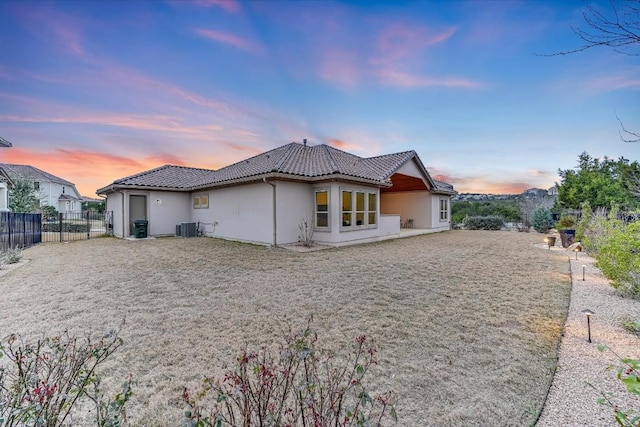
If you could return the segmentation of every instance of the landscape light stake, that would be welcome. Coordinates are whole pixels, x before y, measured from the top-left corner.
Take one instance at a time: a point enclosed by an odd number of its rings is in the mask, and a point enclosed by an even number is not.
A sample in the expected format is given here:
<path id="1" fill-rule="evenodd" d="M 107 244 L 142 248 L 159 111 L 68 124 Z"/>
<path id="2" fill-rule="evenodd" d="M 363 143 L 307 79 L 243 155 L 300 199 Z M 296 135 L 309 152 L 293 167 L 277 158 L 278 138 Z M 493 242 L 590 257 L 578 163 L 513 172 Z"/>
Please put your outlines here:
<path id="1" fill-rule="evenodd" d="M 596 313 L 589 309 L 585 309 L 581 311 L 586 314 L 587 319 L 588 333 L 588 337 L 587 342 L 591 343 L 592 342 L 591 340 L 590 321 L 590 317 Z"/>
<path id="2" fill-rule="evenodd" d="M 582 281 L 585 281 L 585 272 L 586 266 L 584 263 L 582 266 Z"/>

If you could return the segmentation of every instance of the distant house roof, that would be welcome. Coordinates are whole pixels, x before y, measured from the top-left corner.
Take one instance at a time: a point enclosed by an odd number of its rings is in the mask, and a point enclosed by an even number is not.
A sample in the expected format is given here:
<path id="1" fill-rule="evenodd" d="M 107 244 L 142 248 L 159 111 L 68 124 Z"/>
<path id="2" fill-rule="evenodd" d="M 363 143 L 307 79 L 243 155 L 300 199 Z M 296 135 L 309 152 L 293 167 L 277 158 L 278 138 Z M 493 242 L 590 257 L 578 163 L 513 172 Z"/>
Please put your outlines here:
<path id="1" fill-rule="evenodd" d="M 79 195 L 74 183 L 68 181 L 29 165 L 24 165 L 6 164 L 0 163 L 0 169 L 4 170 L 10 178 L 14 180 L 22 178 L 22 179 L 26 178 L 38 182 L 49 182 L 72 187 L 77 194 Z M 74 196 L 72 200 L 77 200 Z"/>
<path id="2" fill-rule="evenodd" d="M 12 147 L 12 144 L 8 141 L 1 137 L 0 138 L 0 147 Z"/>
<path id="3" fill-rule="evenodd" d="M 7 173 L 14 178 L 28 178 L 37 181 L 52 182 L 70 186 L 74 186 L 74 184 L 68 181 L 29 165 L 4 164 L 0 163 L 0 167 L 4 168 Z"/>
<path id="4" fill-rule="evenodd" d="M 205 188 L 243 183 L 269 178 L 291 179 L 310 182 L 331 178 L 355 181 L 387 187 L 391 185 L 390 178 L 401 166 L 411 159 L 415 159 L 418 166 L 424 174 L 432 190 L 448 194 L 454 194 L 453 187 L 445 183 L 438 183 L 431 178 L 414 151 L 409 151 L 368 158 L 363 158 L 337 149 L 327 145 L 310 146 L 297 143 L 291 143 L 217 170 L 199 169 L 167 165 L 117 180 L 108 186 L 97 190 L 98 195 L 121 187 L 139 187 L 191 191 Z"/>
<path id="5" fill-rule="evenodd" d="M 0 182 L 7 182 L 10 188 L 13 187 L 13 183 L 10 177 L 9 176 L 0 165 Z"/>

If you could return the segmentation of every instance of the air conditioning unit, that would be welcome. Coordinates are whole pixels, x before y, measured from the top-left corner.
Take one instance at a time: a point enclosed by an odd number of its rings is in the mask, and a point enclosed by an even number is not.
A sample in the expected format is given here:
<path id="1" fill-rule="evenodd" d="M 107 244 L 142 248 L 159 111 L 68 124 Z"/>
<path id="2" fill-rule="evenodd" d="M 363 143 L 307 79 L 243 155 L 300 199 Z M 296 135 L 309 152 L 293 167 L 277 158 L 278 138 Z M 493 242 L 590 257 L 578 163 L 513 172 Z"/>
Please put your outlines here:
<path id="1" fill-rule="evenodd" d="M 196 237 L 197 235 L 197 224 L 193 222 L 191 223 L 185 223 L 177 224 L 176 227 L 176 236 L 183 237 Z"/>

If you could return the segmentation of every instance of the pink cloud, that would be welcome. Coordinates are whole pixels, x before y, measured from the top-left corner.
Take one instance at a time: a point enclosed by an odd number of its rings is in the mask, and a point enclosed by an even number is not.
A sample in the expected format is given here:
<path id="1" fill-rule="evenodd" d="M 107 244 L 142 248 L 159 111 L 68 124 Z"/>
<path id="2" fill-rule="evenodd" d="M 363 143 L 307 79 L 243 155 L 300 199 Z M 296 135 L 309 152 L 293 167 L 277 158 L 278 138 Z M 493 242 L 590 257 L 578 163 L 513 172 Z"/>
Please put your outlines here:
<path id="1" fill-rule="evenodd" d="M 318 70 L 320 77 L 324 80 L 335 82 L 341 85 L 350 87 L 354 86 L 359 82 L 361 73 L 352 53 L 342 50 L 332 50 L 326 52 L 322 60 Z"/>
<path id="2" fill-rule="evenodd" d="M 233 0 L 196 0 L 194 3 L 200 6 L 208 7 L 211 6 L 216 6 L 221 8 L 230 13 L 236 13 L 240 11 L 240 6 L 237 1 Z"/>
<path id="3" fill-rule="evenodd" d="M 330 138 L 326 140 L 326 143 L 331 146 L 344 151 L 361 151 L 362 149 L 363 148 L 355 144 L 339 139 L 334 138 Z"/>
<path id="4" fill-rule="evenodd" d="M 195 29 L 194 31 L 201 36 L 210 40 L 227 44 L 246 51 L 253 54 L 258 54 L 262 52 L 262 47 L 257 43 L 232 34 L 220 31 L 203 29 Z"/>
<path id="5" fill-rule="evenodd" d="M 424 28 L 412 28 L 398 23 L 387 28 L 379 34 L 377 41 L 377 55 L 371 59 L 371 63 L 379 65 L 393 63 L 410 58 L 419 54 L 422 49 L 446 41 L 456 32 L 457 28 L 453 27 L 448 28 L 438 33 L 431 34 Z"/>
<path id="6" fill-rule="evenodd" d="M 380 82 L 386 85 L 407 88 L 445 87 L 454 88 L 479 88 L 483 86 L 481 83 L 459 77 L 443 76 L 436 77 L 420 76 L 410 74 L 390 69 L 383 69 L 378 72 L 378 78 Z"/>

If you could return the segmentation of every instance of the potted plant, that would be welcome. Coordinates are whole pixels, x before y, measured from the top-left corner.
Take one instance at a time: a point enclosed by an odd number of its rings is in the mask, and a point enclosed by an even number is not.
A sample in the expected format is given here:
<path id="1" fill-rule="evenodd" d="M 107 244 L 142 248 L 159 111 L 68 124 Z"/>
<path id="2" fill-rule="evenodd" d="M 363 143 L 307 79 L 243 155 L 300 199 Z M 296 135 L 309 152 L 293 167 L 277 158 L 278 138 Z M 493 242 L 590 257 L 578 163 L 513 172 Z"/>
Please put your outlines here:
<path id="1" fill-rule="evenodd" d="M 575 239 L 575 224 L 576 222 L 574 217 L 566 215 L 562 215 L 556 224 L 556 228 L 559 232 L 563 248 L 566 248 L 573 244 Z"/>

